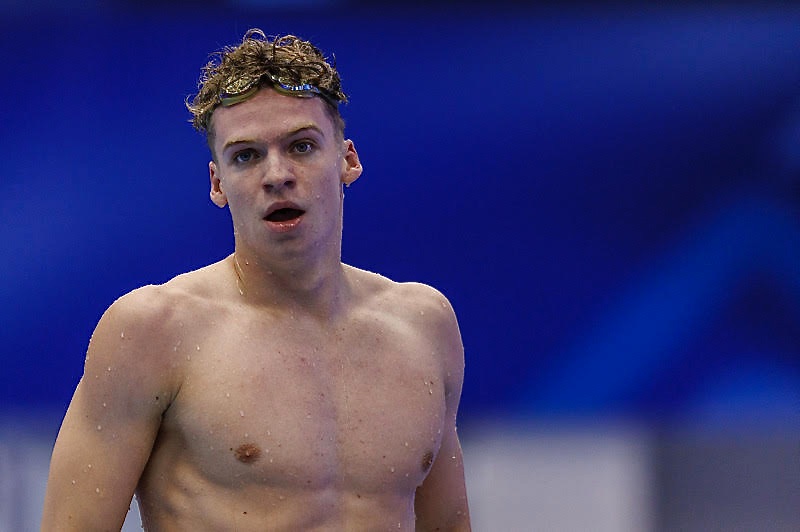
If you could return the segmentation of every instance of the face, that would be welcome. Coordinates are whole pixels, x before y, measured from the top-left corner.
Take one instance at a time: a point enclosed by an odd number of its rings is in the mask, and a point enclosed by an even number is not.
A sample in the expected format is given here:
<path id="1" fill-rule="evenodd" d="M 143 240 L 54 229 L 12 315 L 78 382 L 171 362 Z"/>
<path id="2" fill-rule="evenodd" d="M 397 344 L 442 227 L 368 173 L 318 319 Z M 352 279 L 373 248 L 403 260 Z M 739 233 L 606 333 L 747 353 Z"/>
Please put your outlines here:
<path id="1" fill-rule="evenodd" d="M 246 101 L 229 107 L 219 107 L 214 112 L 211 124 L 214 130 L 213 151 L 216 160 L 209 163 L 212 202 L 221 207 L 229 206 L 235 230 L 237 253 L 247 248 L 254 253 L 267 252 L 272 256 L 283 251 L 294 253 L 333 246 L 340 249 L 343 194 L 341 184 L 350 184 L 360 176 L 362 169 L 352 141 L 342 139 L 325 109 L 324 102 L 315 97 L 305 98 L 284 95 L 266 87 Z"/>

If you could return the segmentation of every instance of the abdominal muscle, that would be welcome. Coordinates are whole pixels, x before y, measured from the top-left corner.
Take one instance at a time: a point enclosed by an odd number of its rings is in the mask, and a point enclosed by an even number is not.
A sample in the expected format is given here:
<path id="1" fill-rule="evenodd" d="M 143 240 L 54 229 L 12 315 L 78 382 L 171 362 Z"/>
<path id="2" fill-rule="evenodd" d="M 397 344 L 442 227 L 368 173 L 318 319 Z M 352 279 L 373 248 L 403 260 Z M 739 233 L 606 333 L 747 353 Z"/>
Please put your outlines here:
<path id="1" fill-rule="evenodd" d="M 255 486 L 234 489 L 205 485 L 201 481 L 188 491 L 168 490 L 164 493 L 141 491 L 139 496 L 144 530 L 149 531 L 255 531 L 374 530 L 414 530 L 413 503 L 409 505 L 409 497 L 385 494 L 378 495 L 358 494 L 332 487 L 324 489 L 306 490 L 278 489 Z"/>
<path id="2" fill-rule="evenodd" d="M 184 441 L 183 435 L 168 429 L 159 434 L 150 460 L 141 478 L 137 492 L 145 530 L 210 530 L 414 530 L 413 500 L 415 487 L 422 479 L 422 470 L 406 471 L 407 467 L 385 469 L 380 466 L 362 469 L 360 475 L 351 475 L 346 471 L 349 452 L 329 441 L 327 456 L 321 456 L 320 447 L 312 443 L 286 440 L 278 447 L 270 449 L 259 439 L 235 449 L 226 435 L 238 432 L 235 428 L 211 441 L 221 444 L 219 448 L 199 450 Z"/>

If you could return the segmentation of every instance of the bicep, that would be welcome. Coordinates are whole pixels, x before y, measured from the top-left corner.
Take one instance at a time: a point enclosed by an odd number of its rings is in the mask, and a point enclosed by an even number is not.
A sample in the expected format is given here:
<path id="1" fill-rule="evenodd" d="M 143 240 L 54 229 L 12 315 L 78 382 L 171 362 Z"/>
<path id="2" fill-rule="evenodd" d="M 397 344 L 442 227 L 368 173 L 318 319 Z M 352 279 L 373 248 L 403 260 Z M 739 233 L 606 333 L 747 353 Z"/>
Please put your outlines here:
<path id="1" fill-rule="evenodd" d="M 149 417 L 116 416 L 112 410 L 106 415 L 98 411 L 93 395 L 84 381 L 78 387 L 63 421 L 53 450 L 47 487 L 42 526 L 43 530 L 82 529 L 119 530 L 126 516 L 138 480 L 147 459 L 159 425 Z"/>
<path id="2" fill-rule="evenodd" d="M 470 530 L 470 525 L 464 469 L 463 455 L 456 429 L 456 421 L 462 388 L 464 372 L 464 351 L 455 314 L 446 299 L 442 295 L 438 306 L 443 310 L 437 325 L 435 335 L 438 346 L 437 351 L 442 354 L 442 368 L 446 389 L 445 401 L 446 413 L 441 446 L 430 472 L 416 492 L 415 503 L 418 530 Z"/>
<path id="3" fill-rule="evenodd" d="M 113 306 L 100 321 L 90 343 L 83 375 L 67 411 L 53 449 L 44 506 L 42 529 L 98 529 L 119 529 L 124 520 L 141 473 L 146 464 L 160 425 L 161 417 L 170 394 L 170 384 L 158 367 L 152 366 L 152 328 L 135 312 L 114 310 Z"/>

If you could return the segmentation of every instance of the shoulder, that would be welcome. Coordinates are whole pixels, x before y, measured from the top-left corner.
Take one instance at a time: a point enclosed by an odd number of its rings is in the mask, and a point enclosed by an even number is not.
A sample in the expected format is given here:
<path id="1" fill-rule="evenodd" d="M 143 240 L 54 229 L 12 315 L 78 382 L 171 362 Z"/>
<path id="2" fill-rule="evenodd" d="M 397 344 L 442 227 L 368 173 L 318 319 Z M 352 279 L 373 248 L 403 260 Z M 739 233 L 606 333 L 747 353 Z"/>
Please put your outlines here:
<path id="1" fill-rule="evenodd" d="M 429 285 L 417 282 L 396 282 L 380 275 L 356 269 L 357 281 L 364 295 L 365 306 L 368 311 L 390 314 L 394 320 L 404 323 L 414 334 L 423 336 L 436 345 L 436 351 L 447 353 L 452 362 L 458 365 L 463 364 L 463 351 L 458 323 L 454 309 L 447 297 L 437 289 Z"/>
<path id="2" fill-rule="evenodd" d="M 182 290 L 174 286 L 166 285 L 149 285 L 138 288 L 122 296 L 112 303 L 105 312 L 98 324 L 98 328 L 105 328 L 118 329 L 120 337 L 124 338 L 127 332 L 129 338 L 134 337 L 137 331 L 154 333 L 170 326 L 175 318 L 180 314 L 180 310 L 185 304 L 188 295 Z"/>
<path id="3" fill-rule="evenodd" d="M 390 303 L 392 307 L 400 311 L 406 311 L 424 316 L 426 312 L 431 312 L 435 315 L 453 315 L 453 309 L 447 298 L 437 289 L 429 285 L 417 282 L 397 282 L 379 274 L 350 267 L 355 283 L 367 297 L 383 303 Z"/>
<path id="4" fill-rule="evenodd" d="M 127 360 L 140 366 L 160 366 L 172 364 L 170 354 L 176 341 L 190 329 L 201 328 L 213 313 L 212 305 L 219 305 L 219 297 L 215 297 L 213 275 L 208 269 L 180 275 L 161 285 L 149 285 L 138 288 L 120 297 L 109 306 L 100 319 L 91 338 L 87 358 L 88 365 L 91 357 L 102 358 L 112 357 L 117 362 L 122 363 Z"/>
<path id="5" fill-rule="evenodd" d="M 399 328 L 406 337 L 414 339 L 413 344 L 420 340 L 425 344 L 424 351 L 432 356 L 439 366 L 445 387 L 445 393 L 449 408 L 455 413 L 460 398 L 465 369 L 464 352 L 458 323 L 453 307 L 445 295 L 437 289 L 429 285 L 416 282 L 396 282 L 381 275 L 349 267 L 350 278 L 362 301 L 361 311 L 370 315 L 373 319 L 378 315 L 383 315 L 387 321 Z"/>
<path id="6" fill-rule="evenodd" d="M 152 330 L 176 325 L 202 311 L 205 306 L 219 303 L 220 299 L 218 291 L 220 262 L 197 270 L 181 274 L 163 284 L 143 286 L 127 293 L 118 299 L 109 307 L 104 316 L 109 321 L 119 321 L 121 325 L 148 327 Z"/>
<path id="7" fill-rule="evenodd" d="M 171 331 L 176 328 L 176 295 L 174 291 L 163 286 L 148 285 L 129 292 L 112 303 L 101 317 L 90 339 L 86 360 L 86 370 L 94 366 L 114 366 L 126 370 L 127 375 L 132 375 L 131 370 L 141 371 L 165 363 L 164 348 Z"/>

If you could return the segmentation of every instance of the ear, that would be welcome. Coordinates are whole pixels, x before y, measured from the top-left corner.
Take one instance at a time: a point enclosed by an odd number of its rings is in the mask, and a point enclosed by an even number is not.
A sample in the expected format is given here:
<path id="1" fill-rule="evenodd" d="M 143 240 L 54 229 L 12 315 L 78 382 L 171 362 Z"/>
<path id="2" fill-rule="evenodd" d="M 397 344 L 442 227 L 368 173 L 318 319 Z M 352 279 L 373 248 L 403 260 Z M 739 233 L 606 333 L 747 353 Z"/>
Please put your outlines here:
<path id="1" fill-rule="evenodd" d="M 358 179 L 362 173 L 363 168 L 360 162 L 359 157 L 352 140 L 343 140 L 344 155 L 342 161 L 341 182 L 347 186 L 348 186 Z"/>
<path id="2" fill-rule="evenodd" d="M 225 193 L 222 189 L 220 176 L 215 162 L 213 160 L 209 162 L 209 171 L 211 187 L 210 192 L 210 200 L 216 205 L 221 208 L 225 207 L 227 204 L 227 197 Z"/>

